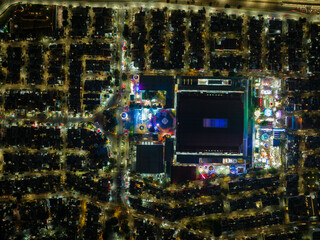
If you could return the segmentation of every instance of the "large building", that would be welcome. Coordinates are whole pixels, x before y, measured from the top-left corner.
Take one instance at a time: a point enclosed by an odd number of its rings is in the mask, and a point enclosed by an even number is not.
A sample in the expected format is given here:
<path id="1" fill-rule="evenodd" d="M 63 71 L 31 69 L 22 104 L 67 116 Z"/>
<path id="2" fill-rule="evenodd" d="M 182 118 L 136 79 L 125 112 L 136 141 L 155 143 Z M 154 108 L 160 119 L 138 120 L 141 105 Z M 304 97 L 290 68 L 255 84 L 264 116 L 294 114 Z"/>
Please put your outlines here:
<path id="1" fill-rule="evenodd" d="M 176 137 L 176 164 L 195 164 L 208 170 L 206 174 L 213 173 L 243 173 L 246 168 L 246 164 L 250 165 L 252 152 L 251 123 L 248 121 L 250 112 L 249 110 L 249 95 L 248 80 L 239 78 L 235 79 L 221 79 L 198 77 L 178 77 L 178 90 L 176 94 L 176 112 L 177 116 Z"/>
<path id="2" fill-rule="evenodd" d="M 188 153 L 192 152 L 213 153 L 242 153 L 243 135 L 243 108 L 242 95 L 238 93 L 233 93 L 229 94 L 225 93 L 188 92 L 187 92 L 178 93 L 177 120 L 177 138 L 176 151 Z"/>
<path id="3" fill-rule="evenodd" d="M 206 170 L 208 175 L 216 174 L 243 173 L 251 163 L 252 149 L 252 125 L 249 121 L 249 94 L 248 79 L 236 78 L 225 78 L 187 77 L 179 76 L 175 77 L 137 76 L 138 81 L 134 81 L 134 94 L 136 102 L 141 103 L 141 108 L 135 110 L 135 125 L 137 129 L 136 133 L 151 135 L 173 136 L 172 144 L 165 144 L 165 148 L 171 147 L 172 153 L 166 154 L 165 163 L 166 174 L 170 175 L 172 165 L 188 166 L 193 165 Z M 158 170 L 152 171 L 145 169 L 157 165 L 153 158 L 162 154 L 145 154 L 149 152 L 147 148 L 138 145 L 137 164 L 137 172 L 146 173 L 158 173 Z M 146 100 L 144 96 L 150 95 L 150 91 L 164 91 L 166 100 L 164 107 L 172 109 L 156 109 L 148 107 L 149 102 L 156 104 L 156 97 Z"/>
<path id="4" fill-rule="evenodd" d="M 137 147 L 136 169 L 136 172 L 139 173 L 152 174 L 163 173 L 164 171 L 164 162 L 163 149 L 163 145 L 161 144 L 154 144 L 150 145 L 146 144 L 138 144 Z"/>

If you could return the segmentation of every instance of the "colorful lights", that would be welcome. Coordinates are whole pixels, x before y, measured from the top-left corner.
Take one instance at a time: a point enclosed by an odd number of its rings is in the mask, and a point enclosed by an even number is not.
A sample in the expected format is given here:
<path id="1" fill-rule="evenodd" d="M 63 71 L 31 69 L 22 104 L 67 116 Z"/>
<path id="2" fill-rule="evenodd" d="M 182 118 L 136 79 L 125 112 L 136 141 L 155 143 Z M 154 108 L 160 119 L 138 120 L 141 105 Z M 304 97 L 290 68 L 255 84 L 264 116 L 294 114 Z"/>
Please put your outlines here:
<path id="1" fill-rule="evenodd" d="M 274 118 L 272 117 L 267 117 L 269 118 L 265 119 L 266 121 L 273 122 L 274 120 Z"/>
<path id="2" fill-rule="evenodd" d="M 279 139 L 278 135 L 280 131 L 285 131 L 285 129 L 279 129 L 279 121 L 276 119 L 282 119 L 283 117 L 282 109 L 281 98 L 278 87 L 280 82 L 278 79 L 270 78 L 261 78 L 261 84 L 256 85 L 256 91 L 259 92 L 260 90 L 260 96 L 256 95 L 260 108 L 255 110 L 254 114 L 255 116 L 255 122 L 257 131 L 256 136 L 254 143 L 255 147 L 255 158 L 254 162 L 255 168 L 270 168 L 270 166 L 276 166 L 279 162 L 280 157 L 278 156 L 276 157 L 272 155 L 276 154 L 279 150 L 279 145 L 275 144 L 274 141 Z"/>
<path id="3" fill-rule="evenodd" d="M 259 117 L 261 114 L 260 110 L 256 110 L 254 114 L 256 117 L 256 118 L 260 118 Z"/>
<path id="4" fill-rule="evenodd" d="M 269 134 L 265 133 L 261 135 L 261 140 L 264 141 L 268 141 L 269 139 Z"/>
<path id="5" fill-rule="evenodd" d="M 133 79 L 136 81 L 138 81 L 140 79 L 139 75 L 134 75 Z"/>
<path id="6" fill-rule="evenodd" d="M 120 113 L 122 114 L 120 115 L 122 119 L 126 119 L 128 116 L 129 115 L 125 112 L 122 112 L 124 113 Z"/>
<path id="7" fill-rule="evenodd" d="M 274 130 L 271 128 L 260 128 L 261 131 L 272 132 Z"/>
<path id="8" fill-rule="evenodd" d="M 263 90 L 260 92 L 264 95 L 271 95 L 272 94 L 272 90 Z"/>

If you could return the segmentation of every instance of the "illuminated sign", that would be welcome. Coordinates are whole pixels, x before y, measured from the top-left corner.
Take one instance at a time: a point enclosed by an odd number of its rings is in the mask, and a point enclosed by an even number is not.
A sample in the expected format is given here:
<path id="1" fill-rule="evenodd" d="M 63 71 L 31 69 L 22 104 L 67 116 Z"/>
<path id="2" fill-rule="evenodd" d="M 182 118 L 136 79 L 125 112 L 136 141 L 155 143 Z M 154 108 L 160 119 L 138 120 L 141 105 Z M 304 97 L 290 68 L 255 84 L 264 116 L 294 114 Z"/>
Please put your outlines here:
<path id="1" fill-rule="evenodd" d="M 129 115 L 125 112 L 121 113 L 121 115 L 122 119 L 126 119 L 128 116 Z"/>
<path id="2" fill-rule="evenodd" d="M 271 95 L 272 94 L 272 90 L 263 90 L 260 92 L 264 95 Z"/>
<path id="3" fill-rule="evenodd" d="M 237 163 L 240 164 L 244 164 L 245 162 L 245 160 L 243 159 L 237 159 Z"/>
<path id="4" fill-rule="evenodd" d="M 268 117 L 272 116 L 272 112 L 273 113 L 271 109 L 265 109 L 264 114 L 267 118 Z"/>
<path id="5" fill-rule="evenodd" d="M 136 81 L 138 81 L 140 79 L 139 75 L 134 75 L 133 79 Z"/>
<path id="6" fill-rule="evenodd" d="M 270 132 L 274 130 L 271 128 L 260 128 L 261 131 Z"/>
<path id="7" fill-rule="evenodd" d="M 221 128 L 227 128 L 228 126 L 228 119 L 203 119 L 203 127 Z"/>
<path id="8" fill-rule="evenodd" d="M 265 86 L 271 86 L 271 79 L 265 78 L 263 79 L 262 80 L 262 85 Z"/>
<path id="9" fill-rule="evenodd" d="M 223 163 L 226 164 L 231 164 L 229 163 L 233 164 L 237 163 L 237 159 L 225 158 L 223 158 Z"/>
<path id="10" fill-rule="evenodd" d="M 268 141 L 270 136 L 268 135 L 270 134 L 265 133 L 261 135 L 261 140 L 264 141 Z"/>
<path id="11" fill-rule="evenodd" d="M 198 85 L 206 85 L 221 86 L 221 85 L 224 86 L 231 86 L 232 81 L 229 79 L 198 79 Z"/>

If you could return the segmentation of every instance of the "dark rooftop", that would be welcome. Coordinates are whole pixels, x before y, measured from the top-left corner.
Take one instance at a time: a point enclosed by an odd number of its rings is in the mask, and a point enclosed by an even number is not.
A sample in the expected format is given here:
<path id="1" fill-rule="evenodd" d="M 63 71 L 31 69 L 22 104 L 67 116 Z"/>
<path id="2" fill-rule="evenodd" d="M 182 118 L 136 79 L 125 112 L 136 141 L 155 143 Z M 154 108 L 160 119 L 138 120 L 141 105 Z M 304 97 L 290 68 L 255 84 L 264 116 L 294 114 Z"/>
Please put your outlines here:
<path id="1" fill-rule="evenodd" d="M 188 181 L 192 181 L 196 180 L 196 167 L 194 166 L 172 166 L 171 169 L 171 183 L 184 183 Z"/>
<path id="2" fill-rule="evenodd" d="M 177 152 L 221 152 L 240 153 L 243 137 L 243 111 L 242 94 L 219 94 L 186 92 L 184 93 L 179 93 L 177 98 L 178 103 L 177 112 Z"/>
<path id="3" fill-rule="evenodd" d="M 163 145 L 161 144 L 156 144 L 152 145 L 137 145 L 136 164 L 136 172 L 141 173 L 162 173 L 164 172 L 163 151 Z"/>

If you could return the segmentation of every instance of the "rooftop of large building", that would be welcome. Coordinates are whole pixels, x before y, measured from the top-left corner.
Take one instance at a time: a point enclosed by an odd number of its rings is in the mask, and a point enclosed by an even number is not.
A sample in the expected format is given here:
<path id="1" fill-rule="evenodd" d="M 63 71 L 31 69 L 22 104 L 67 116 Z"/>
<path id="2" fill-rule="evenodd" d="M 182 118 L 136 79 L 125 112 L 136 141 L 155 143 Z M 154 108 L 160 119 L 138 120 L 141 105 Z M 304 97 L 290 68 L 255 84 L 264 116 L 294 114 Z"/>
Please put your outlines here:
<path id="1" fill-rule="evenodd" d="M 185 92 L 178 94 L 177 99 L 177 152 L 216 152 L 241 153 L 241 147 L 243 139 L 243 109 L 242 94 L 220 94 Z"/>

